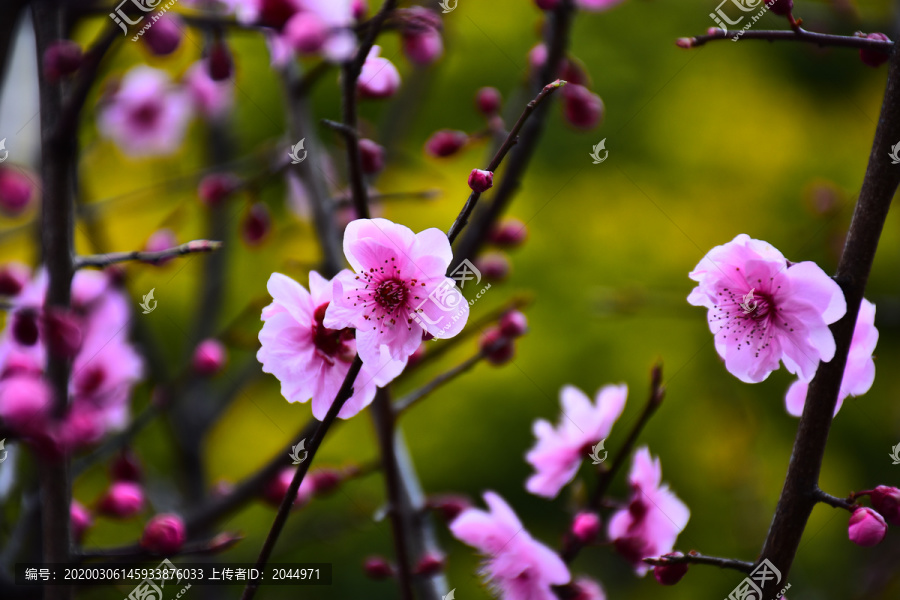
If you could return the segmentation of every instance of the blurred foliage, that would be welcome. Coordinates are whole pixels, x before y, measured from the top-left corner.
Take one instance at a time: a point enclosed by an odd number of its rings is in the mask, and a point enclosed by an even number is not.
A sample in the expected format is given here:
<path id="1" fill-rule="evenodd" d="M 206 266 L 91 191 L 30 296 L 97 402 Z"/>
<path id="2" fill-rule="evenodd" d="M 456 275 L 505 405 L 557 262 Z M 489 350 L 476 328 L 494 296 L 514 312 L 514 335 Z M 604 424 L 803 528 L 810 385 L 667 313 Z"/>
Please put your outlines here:
<path id="1" fill-rule="evenodd" d="M 706 32 L 715 2 L 631 0 L 603 14 L 579 14 L 572 38 L 572 53 L 583 61 L 606 107 L 606 119 L 597 130 L 586 134 L 567 127 L 557 105 L 511 213 L 529 224 L 529 240 L 512 254 L 513 274 L 474 305 L 473 319 L 524 290 L 537 299 L 528 311 L 531 331 L 519 344 L 514 362 L 502 368 L 481 365 L 400 419 L 426 493 L 461 492 L 476 498 L 487 488 L 503 494 L 535 536 L 556 547 L 575 506 L 569 487 L 552 503 L 525 493 L 525 451 L 532 445 L 531 423 L 539 417 L 557 421 L 559 387 L 570 382 L 591 394 L 609 381 L 629 384 L 630 402 L 606 444 L 613 457 L 644 404 L 653 361 L 664 362 L 667 399 L 639 440 L 662 459 L 664 479 L 692 511 L 677 548 L 750 560 L 756 559 L 782 486 L 797 422 L 785 413 L 782 398 L 792 378 L 782 370 L 758 385 L 744 385 L 726 372 L 715 353 L 702 309 L 688 306 L 689 272 L 707 250 L 743 232 L 770 242 L 792 260 L 813 260 L 831 273 L 863 177 L 887 71 L 865 67 L 853 51 L 751 41 L 717 42 L 688 52 L 674 47 L 675 38 Z M 441 188 L 437 201 L 397 201 L 380 207 L 383 216 L 414 228 L 448 227 L 467 195 L 467 172 L 486 162 L 484 145 L 442 162 L 425 157 L 420 148 L 432 131 L 446 127 L 476 131 L 484 126 L 473 105 L 474 91 L 487 84 L 503 90 L 510 118 L 521 110 L 528 51 L 536 42 L 541 13 L 527 0 L 462 1 L 446 18 L 446 55 L 432 68 L 417 72 L 402 57 L 394 34 L 383 35 L 384 54 L 399 64 L 405 82 L 400 111 L 387 102 L 363 103 L 363 131 L 390 148 L 390 167 L 376 183 L 381 193 Z M 129 161 L 98 135 L 90 113 L 82 130 L 82 202 L 95 208 L 96 220 L 79 225 L 79 251 L 122 250 L 139 246 L 160 226 L 172 227 L 181 241 L 206 236 L 206 213 L 196 198 L 197 172 L 209 167 L 209 133 L 195 123 L 181 154 L 164 160 Z M 897 485 L 900 472 L 886 455 L 900 439 L 900 374 L 889 367 L 900 359 L 898 273 L 900 269 L 900 221 L 895 211 L 886 226 L 867 295 L 878 307 L 877 379 L 867 396 L 847 401 L 833 426 L 821 478 L 822 489 L 839 496 L 879 484 Z M 389 525 L 371 518 L 384 501 L 383 481 L 376 472 L 294 513 L 272 559 L 279 562 L 316 560 L 335 563 L 331 588 L 267 588 L 265 598 L 396 598 L 394 584 L 365 580 L 360 563 L 369 554 L 393 555 Z M 276 217 L 273 235 L 259 248 L 249 248 L 236 233 L 248 196 L 231 205 L 227 285 L 221 326 L 230 326 L 232 367 L 252 357 L 268 275 L 280 270 L 306 284 L 305 268 L 318 258 L 314 230 L 287 210 L 285 184 L 278 178 L 256 192 Z M 815 509 L 790 576 L 790 599 L 898 598 L 900 533 L 893 527 L 883 545 L 863 550 L 847 541 L 847 513 L 822 505 Z M 206 440 L 209 484 L 240 481 L 280 449 L 310 416 L 309 405 L 288 405 L 271 375 L 244 386 Z M 237 56 L 237 109 L 228 127 L 228 153 L 234 160 L 286 142 L 283 91 L 260 36 L 235 32 L 228 37 Z M 185 364 L 206 258 L 198 255 L 157 267 L 130 264 L 128 285 L 136 301 L 154 286 L 159 310 L 137 317 L 172 369 Z M 612 599 L 724 597 L 740 582 L 738 573 L 694 566 L 679 586 L 661 589 L 650 574 L 642 580 L 607 546 L 584 551 L 571 570 L 600 579 Z M 795 11 L 811 29 L 844 34 L 890 28 L 889 2 L 865 2 L 847 9 L 798 0 Z M 171 474 L 179 459 L 163 421 L 141 433 L 135 448 L 147 464 L 154 509 L 177 509 Z M 378 456 L 371 421 L 364 413 L 334 429 L 315 462 L 320 465 L 368 462 Z M 478 558 L 437 524 L 448 558 L 448 582 L 462 600 L 489 597 L 477 576 Z M 147 62 L 179 74 L 200 54 L 201 35 L 193 32 L 174 57 L 158 60 L 127 40 L 107 65 L 106 78 L 115 78 L 135 63 Z M 223 560 L 253 561 L 275 513 L 258 502 L 220 526 L 247 535 Z M 85 541 L 91 547 L 125 544 L 138 536 L 142 520 L 121 524 L 100 519 Z M 398 395 L 416 387 L 473 352 L 473 340 L 395 386 Z M 318 118 L 339 118 L 335 70 L 321 79 L 313 99 Z M 108 483 L 100 465 L 75 481 L 75 497 L 90 504 Z M 3 257 L 34 260 L 29 227 L 3 238 Z M 340 179 L 345 160 L 336 135 L 321 129 Z M 592 145 L 606 137 L 609 160 L 594 166 L 588 156 Z M 237 598 L 239 587 L 218 591 L 191 590 L 192 597 Z M 80 593 L 85 598 L 120 598 L 127 589 Z M 150 401 L 146 384 L 134 394 L 136 414 Z M 785 21 L 766 14 L 755 28 L 784 28 Z M 104 24 L 100 18 L 77 33 L 86 41 Z M 212 388 L 229 389 L 235 369 L 221 376 Z M 622 476 L 612 492 L 628 493 Z"/>

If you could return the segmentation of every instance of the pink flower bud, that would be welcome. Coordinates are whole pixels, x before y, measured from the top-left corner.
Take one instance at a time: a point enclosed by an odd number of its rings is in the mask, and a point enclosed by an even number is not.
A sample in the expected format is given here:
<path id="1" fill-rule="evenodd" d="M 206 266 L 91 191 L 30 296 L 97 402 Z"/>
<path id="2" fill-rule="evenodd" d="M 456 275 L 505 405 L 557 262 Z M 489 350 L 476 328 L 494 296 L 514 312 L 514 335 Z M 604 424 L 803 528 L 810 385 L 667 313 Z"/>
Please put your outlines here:
<path id="1" fill-rule="evenodd" d="M 223 368 L 227 361 L 227 351 L 224 345 L 220 341 L 211 338 L 203 341 L 196 347 L 192 359 L 192 369 L 199 375 L 205 377 L 209 377 L 216 374 Z"/>
<path id="2" fill-rule="evenodd" d="M 173 231 L 167 228 L 161 228 L 153 233 L 145 244 L 144 250 L 147 252 L 159 252 L 177 246 L 178 242 Z M 161 266 L 171 261 L 171 257 L 154 261 L 152 265 Z"/>
<path id="3" fill-rule="evenodd" d="M 65 358 L 73 358 L 81 347 L 82 339 L 82 332 L 77 322 L 75 315 L 69 311 L 55 307 L 51 307 L 45 313 L 43 321 L 45 340 L 49 351 L 55 356 Z"/>
<path id="4" fill-rule="evenodd" d="M 0 296 L 16 296 L 21 291 L 28 281 L 30 277 L 30 270 L 24 265 L 15 262 L 11 262 L 0 266 Z"/>
<path id="5" fill-rule="evenodd" d="M 769 9 L 773 14 L 781 16 L 786 16 L 791 14 L 793 7 L 793 0 L 773 0 L 773 2 L 769 5 Z"/>
<path id="6" fill-rule="evenodd" d="M 370 556 L 364 560 L 364 571 L 366 576 L 374 580 L 382 580 L 394 576 L 394 569 L 387 560 L 379 556 Z"/>
<path id="7" fill-rule="evenodd" d="M 203 204 L 209 207 L 216 207 L 240 185 L 240 179 L 232 173 L 225 172 L 223 173 L 215 173 L 208 175 L 201 180 L 198 189 L 198 196 Z"/>
<path id="8" fill-rule="evenodd" d="M 505 218 L 493 228 L 489 235 L 489 241 L 494 245 L 506 248 L 514 248 L 522 245 L 526 239 L 528 231 L 525 223 L 518 219 L 514 218 Z"/>
<path id="9" fill-rule="evenodd" d="M 438 574 L 444 569 L 445 563 L 443 558 L 434 554 L 426 553 L 418 562 L 414 568 L 414 574 L 428 577 Z"/>
<path id="10" fill-rule="evenodd" d="M 352 12 L 354 19 L 358 21 L 363 19 L 365 17 L 368 8 L 366 0 L 353 0 L 352 5 Z"/>
<path id="11" fill-rule="evenodd" d="M 678 563 L 674 564 L 669 564 L 662 566 L 654 566 L 654 576 L 659 583 L 663 585 L 675 585 L 681 580 L 688 570 L 690 564 L 686 563 Z M 672 557 L 681 557 L 684 555 L 680 552 L 674 552 L 663 555 L 661 558 Z"/>
<path id="12" fill-rule="evenodd" d="M 407 365 L 411 366 L 417 363 L 425 356 L 427 349 L 426 345 L 423 341 L 419 346 L 409 357 Z"/>
<path id="13" fill-rule="evenodd" d="M 502 365 L 510 361 L 513 357 L 515 353 L 515 347 L 512 341 L 508 338 L 504 336 L 498 328 L 490 328 L 485 332 L 480 341 L 480 348 L 485 357 L 488 362 L 496 366 Z"/>
<path id="14" fill-rule="evenodd" d="M 391 96 L 400 88 L 401 80 L 399 72 L 390 60 L 379 56 L 381 48 L 375 44 L 371 50 L 362 68 L 357 84 L 357 90 L 361 97 L 373 99 L 383 99 Z"/>
<path id="15" fill-rule="evenodd" d="M 415 64 L 421 66 L 426 66 L 437 60 L 443 54 L 443 42 L 441 34 L 437 29 L 431 28 L 425 28 L 419 31 L 411 31 L 403 34 L 403 50 L 409 60 Z"/>
<path id="16" fill-rule="evenodd" d="M 479 89 L 476 95 L 476 106 L 481 113 L 487 117 L 495 116 L 500 110 L 502 103 L 502 97 L 500 91 L 493 87 L 484 87 Z"/>
<path id="17" fill-rule="evenodd" d="M 294 0 L 259 0 L 258 4 L 259 14 L 259 22 L 264 25 L 278 29 L 281 29 L 286 23 L 299 9 L 298 3 Z"/>
<path id="18" fill-rule="evenodd" d="M 600 530 L 601 522 L 599 517 L 596 513 L 584 511 L 577 514 L 574 519 L 571 528 L 572 535 L 583 544 L 587 544 L 593 542 L 596 538 Z"/>
<path id="19" fill-rule="evenodd" d="M 856 544 L 863 547 L 870 547 L 879 544 L 885 536 L 887 528 L 885 520 L 880 514 L 868 507 L 862 507 L 855 510 L 850 518 L 848 531 L 849 539 Z"/>
<path id="20" fill-rule="evenodd" d="M 296 471 L 296 467 L 285 467 L 272 479 L 263 487 L 263 498 L 267 503 L 276 508 L 280 506 L 290 486 Z M 312 496 L 314 490 L 310 479 L 304 477 L 293 504 L 294 507 L 299 507 L 307 503 Z"/>
<path id="21" fill-rule="evenodd" d="M 12 331 L 13 339 L 18 343 L 25 346 L 34 346 L 37 342 L 39 337 L 38 320 L 36 311 L 32 309 L 23 309 L 14 313 L 12 317 Z"/>
<path id="22" fill-rule="evenodd" d="M 506 255 L 501 252 L 486 252 L 474 260 L 475 265 L 486 279 L 497 282 L 504 281 L 509 275 L 511 269 L 509 261 Z"/>
<path id="23" fill-rule="evenodd" d="M 8 168 L 0 168 L 0 210 L 12 217 L 18 216 L 28 208 L 32 195 L 32 185 L 30 180 L 16 169 Z"/>
<path id="24" fill-rule="evenodd" d="M 141 486 L 136 483 L 127 481 L 118 481 L 111 484 L 105 495 L 101 499 L 97 507 L 98 512 L 104 515 L 115 518 L 128 518 L 140 513 L 144 505 L 144 494 Z"/>
<path id="25" fill-rule="evenodd" d="M 81 65 L 83 56 L 81 46 L 75 42 L 71 40 L 64 39 L 55 41 L 49 45 L 43 56 L 43 66 L 44 74 L 47 80 L 52 83 L 56 82 L 62 78 L 76 72 Z"/>
<path id="26" fill-rule="evenodd" d="M 47 430 L 53 395 L 51 390 L 44 380 L 27 373 L 21 373 L 12 375 L 0 381 L 0 416 L 6 425 L 21 435 L 39 435 Z"/>
<path id="27" fill-rule="evenodd" d="M 72 538 L 76 543 L 80 544 L 84 534 L 92 525 L 93 521 L 91 515 L 87 509 L 76 500 L 73 499 L 70 505 L 70 521 Z"/>
<path id="28" fill-rule="evenodd" d="M 503 335 L 512 339 L 523 335 L 527 330 L 527 319 L 523 313 L 517 310 L 513 310 L 503 315 L 500 320 L 500 329 Z"/>
<path id="29" fill-rule="evenodd" d="M 556 7 L 560 5 L 560 0 L 535 0 L 535 4 L 539 9 L 547 11 L 556 9 Z"/>
<path id="30" fill-rule="evenodd" d="M 228 79 L 233 75 L 234 65 L 230 50 L 225 43 L 221 41 L 217 41 L 212 44 L 208 59 L 208 65 L 210 78 L 214 81 L 220 81 Z"/>
<path id="31" fill-rule="evenodd" d="M 585 87 L 589 86 L 590 79 L 585 68 L 582 63 L 573 58 L 563 61 L 562 72 L 560 78 L 565 81 L 570 85 L 579 85 Z"/>
<path id="32" fill-rule="evenodd" d="M 359 139 L 359 148 L 363 173 L 368 174 L 374 174 L 380 172 L 384 167 L 385 160 L 384 155 L 385 149 L 375 142 L 369 139 Z"/>
<path id="33" fill-rule="evenodd" d="M 166 555 L 176 553 L 181 550 L 186 540 L 186 529 L 183 520 L 178 515 L 165 513 L 154 516 L 146 525 L 140 543 L 142 547 L 151 552 L 160 555 Z"/>
<path id="34" fill-rule="evenodd" d="M 143 471 L 139 460 L 135 454 L 131 451 L 126 449 L 121 452 L 113 461 L 110 465 L 109 469 L 110 477 L 115 481 L 125 481 L 138 482 L 142 479 Z"/>
<path id="35" fill-rule="evenodd" d="M 443 495 L 431 497 L 427 502 L 427 507 L 432 509 L 438 512 L 445 522 L 449 523 L 453 521 L 458 515 L 471 506 L 471 502 L 467 497 L 459 495 L 451 495 Z"/>
<path id="36" fill-rule="evenodd" d="M 164 56 L 173 53 L 181 43 L 183 24 L 179 18 L 170 14 L 163 14 L 152 25 L 148 30 L 146 30 L 142 39 L 152 53 L 158 56 Z"/>
<path id="37" fill-rule="evenodd" d="M 432 156 L 441 158 L 451 156 L 460 150 L 468 142 L 468 135 L 464 132 L 455 130 L 443 129 L 434 133 L 425 143 L 425 151 Z"/>
<path id="38" fill-rule="evenodd" d="M 874 68 L 879 66 L 889 60 L 889 54 L 887 48 L 885 51 L 870 49 L 860 49 L 859 52 L 860 58 L 863 63 Z M 868 34 L 867 39 L 886 41 L 890 41 L 888 37 L 885 34 L 876 32 Z"/>
<path id="39" fill-rule="evenodd" d="M 267 236 L 271 229 L 271 219 L 267 204 L 260 202 L 255 202 L 250 208 L 241 225 L 241 230 L 242 236 L 245 242 L 252 246 L 260 244 Z"/>
<path id="40" fill-rule="evenodd" d="M 881 486 L 877 486 L 872 492 L 870 497 L 872 505 L 889 523 L 896 526 L 900 526 L 900 489 L 895 487 Z"/>
<path id="41" fill-rule="evenodd" d="M 320 51 L 328 38 L 328 25 L 322 21 L 316 13 L 308 11 L 298 13 L 291 17 L 284 27 L 284 35 L 289 45 L 299 54 L 310 54 Z"/>
<path id="42" fill-rule="evenodd" d="M 528 57 L 531 68 L 535 71 L 541 69 L 546 62 L 548 54 L 548 52 L 545 44 L 541 43 L 533 48 L 529 53 Z"/>
<path id="43" fill-rule="evenodd" d="M 580 129 L 592 129 L 602 120 L 604 107 L 601 98 L 584 87 L 576 84 L 568 84 L 563 89 L 564 114 L 569 123 Z"/>
<path id="44" fill-rule="evenodd" d="M 311 480 L 315 495 L 324 495 L 333 492 L 339 485 L 342 479 L 341 473 L 334 469 L 323 468 L 307 475 Z"/>
<path id="45" fill-rule="evenodd" d="M 468 185 L 475 193 L 482 193 L 490 189 L 493 185 L 493 172 L 479 169 L 473 169 L 468 178 Z"/>

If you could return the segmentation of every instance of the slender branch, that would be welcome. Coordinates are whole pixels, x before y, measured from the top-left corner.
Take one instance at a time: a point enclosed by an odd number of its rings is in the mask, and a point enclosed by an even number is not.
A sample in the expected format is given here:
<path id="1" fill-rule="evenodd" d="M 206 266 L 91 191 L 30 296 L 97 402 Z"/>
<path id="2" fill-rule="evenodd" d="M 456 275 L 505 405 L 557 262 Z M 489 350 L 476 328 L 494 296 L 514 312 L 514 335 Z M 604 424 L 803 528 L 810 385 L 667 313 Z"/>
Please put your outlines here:
<path id="1" fill-rule="evenodd" d="M 788 41 L 809 43 L 821 47 L 841 47 L 859 49 L 881 50 L 889 54 L 895 42 L 870 39 L 858 35 L 852 36 L 847 36 L 819 33 L 808 31 L 802 28 L 794 30 L 766 30 L 726 31 L 719 28 L 713 33 L 693 37 L 679 38 L 676 43 L 681 48 L 695 48 L 712 41 L 731 39 L 740 34 L 740 39 L 751 39 L 769 41 Z"/>
<path id="2" fill-rule="evenodd" d="M 815 497 L 817 502 L 824 503 L 836 508 L 841 508 L 850 511 L 854 510 L 855 504 L 851 497 L 851 499 L 841 498 L 835 497 L 817 488 L 815 492 Z"/>
<path id="3" fill-rule="evenodd" d="M 430 189 L 426 190 L 407 192 L 393 192 L 369 194 L 369 201 L 386 201 L 409 200 L 430 200 L 440 196 L 441 191 L 437 189 Z M 333 199 L 339 207 L 347 207 L 353 205 L 352 197 L 346 196 L 338 196 Z"/>
<path id="4" fill-rule="evenodd" d="M 324 438 L 347 399 L 352 395 L 354 382 L 362 366 L 362 360 L 357 356 L 351 366 L 335 399 L 322 422 L 318 424 L 307 447 L 308 458 L 299 465 L 277 513 L 271 529 L 268 534 L 255 565 L 256 569 L 263 570 L 283 529 L 301 484 Z M 254 581 L 248 584 L 242 595 L 241 600 L 252 600 L 260 584 Z"/>
<path id="5" fill-rule="evenodd" d="M 86 561 L 97 559 L 119 559 L 131 561 L 138 561 L 152 558 L 158 555 L 147 550 L 139 544 L 107 548 L 89 548 L 75 554 L 73 558 L 76 564 Z M 193 555 L 200 555 L 215 554 L 229 549 L 242 540 L 243 536 L 236 533 L 223 533 L 209 540 L 199 541 L 186 543 L 179 551 L 167 553 L 167 557 Z"/>
<path id="6" fill-rule="evenodd" d="M 543 87 L 536 97 L 528 103 L 517 121 L 485 170 L 492 172 L 496 171 L 502 161 L 519 139 L 519 133 L 527 120 L 545 98 L 566 84 L 565 80 L 557 80 Z M 481 193 L 473 191 L 468 198 L 461 211 L 448 232 L 448 238 L 451 244 L 453 243 L 468 222 L 469 218 L 477 203 Z"/>
<path id="7" fill-rule="evenodd" d="M 798 429 L 783 488 L 760 557 L 770 560 L 781 572 L 783 578 L 787 576 L 800 544 L 807 521 L 817 501 L 816 493 L 821 467 L 853 332 L 861 302 L 890 205 L 900 180 L 900 171 L 888 161 L 892 145 L 900 138 L 900 52 L 892 52 L 884 99 L 866 171 L 835 278 L 843 290 L 847 306 L 846 315 L 831 326 L 836 346 L 835 356 L 830 362 L 820 364 L 810 386 Z M 764 596 L 774 596 L 777 592 L 773 581 L 763 587 Z"/>
<path id="8" fill-rule="evenodd" d="M 359 139 L 359 135 L 356 130 L 343 123 L 327 119 L 321 119 L 320 122 L 327 127 L 336 131 L 337 132 L 342 134 L 348 142 Z"/>
<path id="9" fill-rule="evenodd" d="M 683 556 L 668 556 L 656 558 L 647 558 L 643 559 L 644 563 L 655 566 L 663 566 L 675 564 L 699 564 L 703 565 L 714 566 L 725 569 L 732 569 L 749 575 L 755 565 L 751 562 L 727 558 L 723 558 L 703 555 L 695 551 L 691 551 Z"/>
<path id="10" fill-rule="evenodd" d="M 75 258 L 74 265 L 75 269 L 87 267 L 105 267 L 112 264 L 130 261 L 136 261 L 150 263 L 156 263 L 162 260 L 194 253 L 203 253 L 215 251 L 222 247 L 223 242 L 206 240 L 194 240 L 169 249 L 151 252 L 142 251 L 118 252 L 80 256 Z"/>
<path id="11" fill-rule="evenodd" d="M 394 402 L 393 407 L 393 411 L 395 415 L 399 415 L 407 410 L 420 401 L 458 376 L 468 371 L 481 361 L 485 356 L 480 350 L 478 353 L 447 371 L 437 376 L 425 385 Z"/>

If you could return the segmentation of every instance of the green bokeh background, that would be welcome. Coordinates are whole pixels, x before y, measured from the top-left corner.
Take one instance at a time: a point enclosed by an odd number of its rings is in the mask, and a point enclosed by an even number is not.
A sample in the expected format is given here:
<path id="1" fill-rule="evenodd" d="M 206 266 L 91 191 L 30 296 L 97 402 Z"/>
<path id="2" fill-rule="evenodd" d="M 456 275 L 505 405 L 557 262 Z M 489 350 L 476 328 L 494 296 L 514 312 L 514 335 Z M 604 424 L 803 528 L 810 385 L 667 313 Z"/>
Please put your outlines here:
<path id="1" fill-rule="evenodd" d="M 569 382 L 592 394 L 605 383 L 627 382 L 630 402 L 606 443 L 613 456 L 645 403 L 651 364 L 664 362 L 667 399 L 640 438 L 662 462 L 664 479 L 692 511 L 677 548 L 754 561 L 761 546 L 783 482 L 797 423 L 783 409 L 783 395 L 792 378 L 783 369 L 756 386 L 743 384 L 726 371 L 715 353 L 702 309 L 687 305 L 688 273 L 707 250 L 742 233 L 770 242 L 792 260 L 813 260 L 831 273 L 864 174 L 887 71 L 863 66 L 855 51 L 753 41 L 719 42 L 688 51 L 675 47 L 674 39 L 706 31 L 715 2 L 630 0 L 606 13 L 578 15 L 571 50 L 584 63 L 606 107 L 605 121 L 593 132 L 574 131 L 553 106 L 544 137 L 510 213 L 528 223 L 529 242 L 511 254 L 512 274 L 473 306 L 473 320 L 518 293 L 533 294 L 529 334 L 519 342 L 514 362 L 500 368 L 483 365 L 431 397 L 400 420 L 426 493 L 457 492 L 477 497 L 488 488 L 505 496 L 534 536 L 556 547 L 575 506 L 570 487 L 552 502 L 525 493 L 532 421 L 558 418 L 558 390 Z M 460 1 L 457 10 L 445 16 L 446 54 L 436 65 L 418 72 L 401 56 L 395 33 L 383 35 L 384 54 L 397 62 L 404 79 L 404 110 L 391 110 L 391 101 L 362 104 L 363 131 L 391 148 L 389 167 L 375 184 L 380 192 L 441 189 L 438 199 L 385 204 L 381 215 L 415 229 L 448 227 L 466 197 L 468 170 L 486 163 L 484 144 L 442 162 L 425 157 L 420 148 L 432 131 L 445 127 L 475 131 L 484 126 L 472 103 L 477 88 L 494 84 L 510 102 L 509 115 L 520 112 L 528 52 L 538 37 L 540 12 L 527 0 Z M 133 249 L 165 224 L 183 241 L 205 236 L 207 212 L 196 202 L 194 174 L 209 164 L 205 126 L 195 122 L 181 154 L 163 160 L 129 161 L 99 136 L 90 113 L 82 128 L 82 184 L 85 203 L 98 203 L 94 225 L 79 227 L 80 251 Z M 888 219 L 866 296 L 879 306 L 876 384 L 863 398 L 848 400 L 833 424 L 820 486 L 834 495 L 900 482 L 900 467 L 892 466 L 887 452 L 900 440 L 898 355 L 900 222 L 895 211 Z M 292 514 L 273 561 L 326 561 L 335 564 L 331 588 L 264 588 L 259 598 L 397 598 L 394 583 L 368 581 L 359 566 L 367 554 L 393 555 L 389 525 L 371 518 L 384 501 L 383 479 L 376 472 Z M 276 270 L 305 282 L 304 265 L 318 258 L 313 229 L 287 210 L 285 185 L 278 179 L 258 193 L 275 215 L 272 235 L 259 249 L 245 246 L 235 234 L 248 197 L 234 203 L 222 324 L 228 326 L 232 367 L 251 355 L 259 324 L 250 303 L 266 299 L 265 280 Z M 814 511 L 789 578 L 791 599 L 900 598 L 900 533 L 893 527 L 882 545 L 864 550 L 847 541 L 847 513 L 822 505 Z M 205 440 L 209 482 L 238 481 L 276 453 L 310 416 L 310 406 L 285 403 L 274 378 L 265 374 L 244 387 Z M 236 112 L 229 126 L 231 157 L 244 157 L 286 138 L 282 91 L 259 36 L 234 33 L 229 37 L 237 56 Z M 174 368 L 185 363 L 191 349 L 184 346 L 195 318 L 205 257 L 193 257 L 161 267 L 129 266 L 129 288 L 136 301 L 154 287 L 159 309 L 139 319 Z M 571 571 L 600 579 L 610 598 L 724 598 L 741 581 L 737 572 L 695 566 L 678 586 L 662 589 L 650 575 L 640 580 L 608 546 L 584 550 Z M 157 510 L 179 509 L 172 473 L 179 460 L 163 422 L 143 430 L 134 447 L 147 464 L 149 493 Z M 795 13 L 812 29 L 840 33 L 890 29 L 894 17 L 888 2 L 859 2 L 856 11 L 840 12 L 826 3 L 797 0 Z M 315 465 L 366 463 L 378 456 L 371 419 L 362 413 L 330 434 Z M 475 575 L 479 558 L 438 524 L 439 537 L 448 557 L 447 580 L 460 600 L 491 597 Z M 221 560 L 253 561 L 275 513 L 258 502 L 221 525 L 247 537 Z M 200 35 L 193 32 L 173 58 L 156 59 L 128 40 L 107 67 L 109 77 L 143 61 L 179 74 L 199 55 Z M 138 536 L 146 516 L 123 524 L 100 519 L 85 541 L 90 547 L 125 544 Z M 416 387 L 475 351 L 473 340 L 394 387 L 399 395 Z M 336 79 L 332 72 L 317 87 L 314 103 L 318 118 L 340 118 Z M 75 481 L 75 497 L 91 503 L 109 482 L 102 464 Z M 3 256 L 34 260 L 25 230 L 4 240 Z M 812 189 L 831 189 L 837 204 L 826 214 L 815 211 Z M 341 182 L 344 158 L 333 133 L 318 131 L 335 163 Z M 594 166 L 588 152 L 604 137 L 610 158 Z M 124 589 L 81 591 L 84 598 L 122 598 Z M 238 597 L 238 587 L 213 593 L 194 588 L 191 597 Z M 754 28 L 784 28 L 785 21 L 766 14 Z M 134 392 L 135 413 L 148 403 L 149 387 Z M 233 370 L 219 377 L 211 388 L 229 389 Z M 87 41 L 102 25 L 98 20 L 78 32 Z M 611 491 L 624 496 L 628 488 L 621 476 Z"/>

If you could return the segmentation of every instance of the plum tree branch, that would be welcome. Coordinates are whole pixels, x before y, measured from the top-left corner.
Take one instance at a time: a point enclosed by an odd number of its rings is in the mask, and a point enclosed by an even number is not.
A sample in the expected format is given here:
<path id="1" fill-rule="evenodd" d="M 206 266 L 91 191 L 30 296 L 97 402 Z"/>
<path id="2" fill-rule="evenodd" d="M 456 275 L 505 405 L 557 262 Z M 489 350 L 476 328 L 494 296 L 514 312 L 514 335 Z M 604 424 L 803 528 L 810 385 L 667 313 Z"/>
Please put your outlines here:
<path id="1" fill-rule="evenodd" d="M 727 558 L 723 558 L 704 555 L 695 551 L 691 551 L 682 556 L 670 556 L 655 558 L 647 558 L 643 559 L 644 563 L 655 566 L 663 566 L 677 564 L 697 564 L 720 567 L 719 568 L 736 570 L 743 573 L 748 574 L 752 571 L 754 564 L 750 562 Z"/>
<path id="2" fill-rule="evenodd" d="M 151 263 L 157 263 L 163 260 L 194 253 L 206 253 L 215 251 L 222 247 L 222 241 L 194 240 L 175 247 L 153 252 L 142 251 L 116 252 L 79 256 L 74 259 L 74 268 L 78 269 L 86 267 L 104 267 L 117 263 L 132 261 Z"/>
<path id="3" fill-rule="evenodd" d="M 895 42 L 870 39 L 858 36 L 845 36 L 812 32 L 799 27 L 795 30 L 748 30 L 740 32 L 740 39 L 748 39 L 768 41 L 788 41 L 809 43 L 821 47 L 841 47 L 859 49 L 879 50 L 889 53 L 892 49 Z M 718 28 L 716 32 L 693 37 L 679 38 L 675 43 L 681 48 L 697 48 L 711 41 L 724 40 L 729 40 L 739 33 L 738 31 L 727 31 Z"/>

